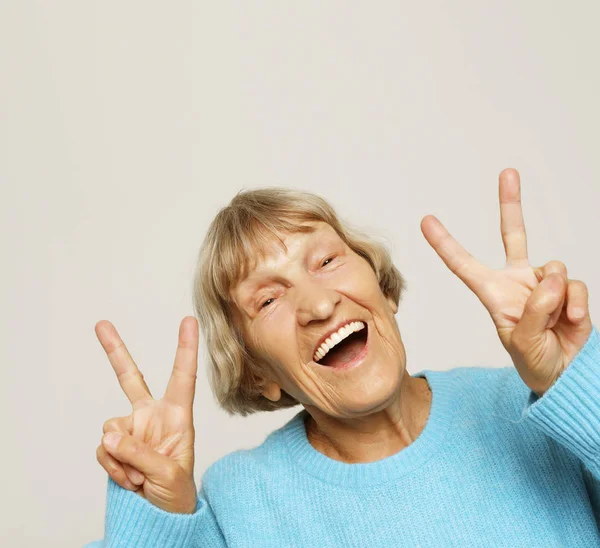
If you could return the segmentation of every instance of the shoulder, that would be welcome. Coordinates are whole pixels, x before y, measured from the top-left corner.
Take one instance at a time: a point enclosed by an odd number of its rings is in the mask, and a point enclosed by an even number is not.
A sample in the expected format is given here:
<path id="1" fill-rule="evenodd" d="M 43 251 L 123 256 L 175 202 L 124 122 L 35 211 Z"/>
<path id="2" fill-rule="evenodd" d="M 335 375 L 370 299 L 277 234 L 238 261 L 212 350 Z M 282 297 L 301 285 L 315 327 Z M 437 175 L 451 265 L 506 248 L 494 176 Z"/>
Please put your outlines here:
<path id="1" fill-rule="evenodd" d="M 513 384 L 521 379 L 514 367 L 494 367 L 472 366 L 455 367 L 442 373 L 449 375 L 456 380 L 468 391 L 474 391 L 479 392 L 486 389 L 495 390 L 508 384 Z"/>
<path id="2" fill-rule="evenodd" d="M 239 449 L 223 456 L 209 466 L 202 477 L 202 486 L 209 494 L 223 491 L 231 493 L 246 491 L 255 487 L 259 488 L 267 480 L 271 481 L 287 468 L 288 460 L 287 454 L 282 437 L 283 430 L 292 420 L 268 434 L 264 441 L 258 446 L 246 449 Z"/>
<path id="3" fill-rule="evenodd" d="M 488 393 L 494 393 L 499 389 L 517 384 L 521 380 L 514 367 L 494 367 L 472 366 L 463 366 L 441 371 L 433 370 L 427 370 L 427 376 L 435 376 L 436 384 L 443 384 L 448 386 L 458 394 L 465 395 L 474 395 L 483 396 Z"/>
<path id="4" fill-rule="evenodd" d="M 486 414 L 497 415 L 510 414 L 513 408 L 518 407 L 519 403 L 528 397 L 529 389 L 522 380 L 513 366 L 503 367 L 462 366 L 438 373 L 450 380 L 454 389 L 455 397 L 460 399 L 460 407 L 465 410 L 476 410 Z"/>

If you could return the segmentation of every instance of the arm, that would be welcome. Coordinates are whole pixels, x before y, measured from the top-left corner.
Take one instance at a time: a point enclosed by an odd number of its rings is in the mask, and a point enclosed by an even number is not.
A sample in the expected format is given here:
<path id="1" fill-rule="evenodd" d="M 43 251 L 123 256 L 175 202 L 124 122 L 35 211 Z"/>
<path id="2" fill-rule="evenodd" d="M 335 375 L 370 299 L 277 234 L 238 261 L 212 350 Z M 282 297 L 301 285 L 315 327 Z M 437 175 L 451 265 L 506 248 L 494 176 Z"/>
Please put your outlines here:
<path id="1" fill-rule="evenodd" d="M 155 506 L 134 492 L 125 489 L 108 477 L 106 514 L 105 521 L 105 538 L 88 544 L 84 548 L 112 548 L 120 547 L 167 548 L 226 547 L 226 543 L 203 489 L 198 494 L 197 508 L 195 514 L 180 514 L 167 512 Z"/>
<path id="2" fill-rule="evenodd" d="M 96 333 L 116 374 L 120 385 L 132 405 L 133 411 L 129 416 L 111 419 L 104 424 L 102 441 L 96 452 L 97 460 L 109 475 L 107 493 L 104 540 L 91 544 L 96 547 L 131 547 L 190 548 L 198 546 L 227 546 L 203 489 L 199 494 L 193 478 L 195 430 L 193 424 L 193 404 L 197 374 L 198 324 L 194 317 L 186 317 L 180 324 L 178 344 L 172 373 L 162 400 L 154 399 L 141 373 L 114 326 L 108 320 L 96 323 Z"/>
<path id="3" fill-rule="evenodd" d="M 600 332 L 594 327 L 590 336 L 584 346 L 562 374 L 540 399 L 532 390 L 522 409 L 521 420 L 528 420 L 568 449 L 579 458 L 582 464 L 582 475 L 585 487 L 596 522 L 600 530 Z"/>
<path id="4" fill-rule="evenodd" d="M 594 327 L 588 341 L 551 388 L 539 399 L 534 392 L 530 392 L 527 400 L 522 409 L 522 420 L 529 420 L 546 433 L 567 448 L 579 458 L 582 464 L 582 475 L 585 487 L 596 522 L 600 530 L 600 332 Z"/>
<path id="5" fill-rule="evenodd" d="M 516 422 L 529 421 L 569 450 L 579 458 L 591 476 L 600 482 L 600 333 L 595 326 L 587 341 L 573 360 L 549 389 L 539 398 L 534 391 L 529 391 L 527 400 L 522 406 L 521 419 Z"/>

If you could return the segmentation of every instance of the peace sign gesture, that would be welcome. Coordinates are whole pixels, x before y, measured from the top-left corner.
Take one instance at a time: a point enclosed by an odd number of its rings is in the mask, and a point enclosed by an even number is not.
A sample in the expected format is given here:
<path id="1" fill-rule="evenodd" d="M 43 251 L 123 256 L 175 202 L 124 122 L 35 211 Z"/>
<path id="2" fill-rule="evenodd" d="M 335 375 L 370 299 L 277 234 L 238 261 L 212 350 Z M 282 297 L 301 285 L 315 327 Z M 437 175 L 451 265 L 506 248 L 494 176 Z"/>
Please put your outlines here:
<path id="1" fill-rule="evenodd" d="M 502 270 L 494 271 L 481 264 L 460 245 L 433 215 L 426 216 L 421 222 L 421 229 L 428 242 L 452 272 L 461 279 L 480 300 L 490 314 L 502 343 L 510 355 L 519 374 L 526 385 L 540 397 L 548 390 L 585 344 L 592 332 L 593 327 L 589 314 L 587 286 L 581 281 L 568 279 L 566 266 L 561 261 L 552 261 L 540 267 L 529 266 L 526 235 L 521 204 L 520 179 L 517 170 L 508 168 L 502 171 L 499 177 L 499 194 L 501 217 L 501 232 L 507 259 L 506 265 Z"/>
<path id="2" fill-rule="evenodd" d="M 195 317 L 185 317 L 181 323 L 179 331 L 179 339 L 172 373 L 164 397 L 158 401 L 154 399 L 139 370 L 114 326 L 107 320 L 99 321 L 95 327 L 96 334 L 117 376 L 120 385 L 132 406 L 132 413 L 125 417 L 119 417 L 106 421 L 101 445 L 97 448 L 97 459 L 118 485 L 135 491 L 155 505 L 169 512 L 182 513 L 194 513 L 196 509 L 197 493 L 193 477 L 194 463 L 194 449 L 193 404 L 197 374 L 198 344 L 198 325 Z"/>

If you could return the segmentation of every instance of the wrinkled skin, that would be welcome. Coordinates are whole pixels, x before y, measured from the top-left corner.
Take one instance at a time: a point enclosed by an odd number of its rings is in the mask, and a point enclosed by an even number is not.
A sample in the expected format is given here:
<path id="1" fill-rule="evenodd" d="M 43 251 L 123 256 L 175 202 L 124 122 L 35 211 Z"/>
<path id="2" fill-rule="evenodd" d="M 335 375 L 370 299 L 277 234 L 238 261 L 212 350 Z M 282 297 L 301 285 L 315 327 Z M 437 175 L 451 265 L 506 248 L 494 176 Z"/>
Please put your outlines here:
<path id="1" fill-rule="evenodd" d="M 540 267 L 530 266 L 528 258 L 527 240 L 521 202 L 520 176 L 515 169 L 508 168 L 501 172 L 499 178 L 499 196 L 501 219 L 501 233 L 506 255 L 506 266 L 500 270 L 493 270 L 481 264 L 458 243 L 434 216 L 428 215 L 422 220 L 421 228 L 427 240 L 449 269 L 477 296 L 489 313 L 501 342 L 509 354 L 518 373 L 526 385 L 540 397 L 550 388 L 586 343 L 593 329 L 589 311 L 587 286 L 581 281 L 568 279 L 566 264 L 559 261 L 551 261 Z"/>
<path id="2" fill-rule="evenodd" d="M 379 447 L 382 454 L 394 452 L 414 439 L 422 427 L 423 408 L 429 408 L 429 399 L 422 393 L 426 380 L 410 377 L 406 370 L 406 353 L 395 318 L 398 307 L 395 302 L 382 293 L 375 274 L 367 261 L 349 248 L 330 225 L 314 221 L 315 232 L 281 234 L 288 251 L 274 247 L 254 267 L 246 278 L 231 291 L 238 313 L 236 319 L 240 326 L 246 343 L 265 365 L 264 396 L 277 402 L 282 389 L 302 403 L 312 417 L 309 432 L 321 432 L 321 439 L 337 440 L 337 454 L 345 453 L 350 460 L 359 459 L 360 449 L 353 449 L 351 440 L 360 432 L 369 438 L 365 445 L 373 444 L 375 438 L 390 440 Z M 312 355 L 321 336 L 343 320 L 361 320 L 368 325 L 368 356 L 359 366 L 343 372 L 315 363 Z"/>

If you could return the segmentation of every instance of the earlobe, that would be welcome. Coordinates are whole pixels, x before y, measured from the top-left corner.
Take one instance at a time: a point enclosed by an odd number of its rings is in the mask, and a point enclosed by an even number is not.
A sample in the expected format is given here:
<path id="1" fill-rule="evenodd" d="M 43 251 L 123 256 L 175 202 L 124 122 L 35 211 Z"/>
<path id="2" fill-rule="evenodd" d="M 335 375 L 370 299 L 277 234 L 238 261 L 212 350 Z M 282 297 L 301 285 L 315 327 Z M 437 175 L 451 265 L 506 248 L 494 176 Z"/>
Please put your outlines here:
<path id="1" fill-rule="evenodd" d="M 277 383 L 273 382 L 269 382 L 263 391 L 263 396 L 271 401 L 276 402 L 281 399 L 281 389 Z"/>

